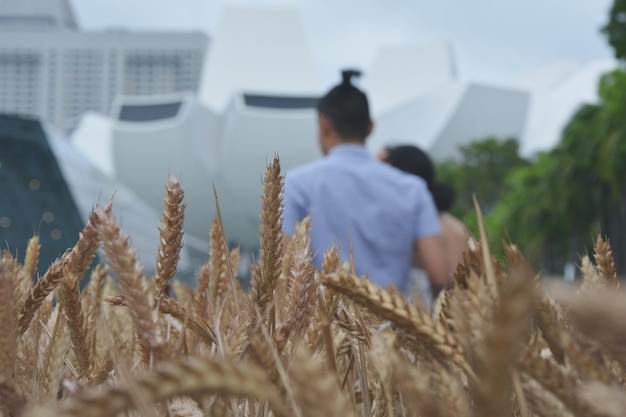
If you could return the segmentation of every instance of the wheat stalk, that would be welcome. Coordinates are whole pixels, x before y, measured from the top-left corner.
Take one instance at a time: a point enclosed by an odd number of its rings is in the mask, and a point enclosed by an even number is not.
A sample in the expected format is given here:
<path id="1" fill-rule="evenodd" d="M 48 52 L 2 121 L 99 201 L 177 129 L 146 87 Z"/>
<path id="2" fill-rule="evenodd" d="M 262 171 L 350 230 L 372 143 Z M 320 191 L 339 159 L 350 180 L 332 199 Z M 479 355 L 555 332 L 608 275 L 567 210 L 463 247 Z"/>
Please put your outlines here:
<path id="1" fill-rule="evenodd" d="M 598 273 L 606 285 L 613 288 L 619 288 L 620 283 L 618 279 L 612 252 L 610 245 L 601 235 L 598 235 L 595 245 L 594 250 Z"/>
<path id="2" fill-rule="evenodd" d="M 197 396 L 215 394 L 257 398 L 268 402 L 278 417 L 290 415 L 282 401 L 263 373 L 251 364 L 235 364 L 219 360 L 203 359 L 190 357 L 180 361 L 163 363 L 153 371 L 136 377 L 132 382 L 136 388 L 147 401 L 158 402 L 175 397 L 187 395 Z M 39 416 L 43 415 L 95 417 L 113 416 L 133 406 L 134 402 L 127 383 L 116 386 L 87 389 L 68 399 L 56 407 L 47 410 L 35 409 L 24 416 Z"/>
<path id="3" fill-rule="evenodd" d="M 293 251 L 292 266 L 287 278 L 286 313 L 287 321 L 281 325 L 277 331 L 277 338 L 282 339 L 279 343 L 284 345 L 286 338 L 292 333 L 298 338 L 308 326 L 315 311 L 316 303 L 315 269 L 313 265 L 313 256 L 311 251 L 309 234 L 310 230 L 310 219 L 307 218 L 296 226 L 296 231 L 293 240 Z"/>
<path id="4" fill-rule="evenodd" d="M 522 371 L 542 385 L 544 389 L 548 391 L 561 401 L 574 415 L 595 416 L 600 416 L 600 414 L 594 413 L 589 403 L 585 401 L 577 394 L 578 382 L 572 372 L 561 367 L 552 359 L 548 358 L 544 359 L 536 348 L 530 347 L 522 357 L 521 366 Z"/>
<path id="5" fill-rule="evenodd" d="M 623 417 L 626 412 L 626 389 L 615 384 L 607 385 L 597 382 L 584 385 L 579 388 L 579 394 L 586 402 L 592 406 L 597 414 L 607 417 Z"/>
<path id="6" fill-rule="evenodd" d="M 209 285 L 211 280 L 210 275 L 210 271 L 211 267 L 210 262 L 206 262 L 202 267 L 199 272 L 197 278 L 197 286 L 196 290 L 194 294 L 194 306 L 196 311 L 206 314 L 208 305 L 207 305 Z M 212 227 L 215 227 L 215 221 Z"/>
<path id="7" fill-rule="evenodd" d="M 322 276 L 322 283 L 340 292 L 384 318 L 392 321 L 399 326 L 421 338 L 438 354 L 444 358 L 448 358 L 458 365 L 471 377 L 475 378 L 475 374 L 466 361 L 462 349 L 457 343 L 454 337 L 441 322 L 433 322 L 428 313 L 418 308 L 399 296 L 395 296 L 374 285 L 366 279 L 360 279 L 351 275 L 344 270 L 337 274 Z"/>
<path id="8" fill-rule="evenodd" d="M 59 297 L 59 302 L 63 307 L 63 311 L 68 328 L 73 348 L 76 355 L 79 368 L 82 374 L 88 374 L 91 370 L 93 363 L 93 344 L 86 320 L 80 300 L 79 282 L 80 278 L 76 275 L 76 271 L 72 270 L 69 264 L 64 270 L 63 277 L 60 284 Z"/>
<path id="9" fill-rule="evenodd" d="M 263 184 L 262 209 L 260 215 L 260 257 L 258 275 L 253 275 L 256 279 L 252 283 L 251 295 L 255 305 L 259 312 L 262 319 L 267 316 L 267 324 L 271 336 L 274 332 L 274 315 L 273 296 L 281 271 L 282 249 L 281 245 L 282 235 L 282 192 L 284 179 L 281 175 L 280 161 L 276 155 L 273 162 L 268 166 Z"/>
<path id="10" fill-rule="evenodd" d="M 149 296 L 147 284 L 143 276 L 143 268 L 139 265 L 134 251 L 130 245 L 129 239 L 123 236 L 121 230 L 116 226 L 110 204 L 104 209 L 96 206 L 95 215 L 97 220 L 96 227 L 111 267 L 118 275 L 118 281 L 122 294 L 126 297 L 129 311 L 138 337 L 144 364 L 148 365 L 151 360 L 152 353 L 155 353 L 158 359 L 163 359 L 171 354 L 152 318 L 154 310 Z"/>
<path id="11" fill-rule="evenodd" d="M 13 302 L 13 287 L 11 278 L 3 260 L 0 260 L 0 323 L 3 323 L 0 327 L 0 380 L 7 379 L 12 379 L 14 371 L 17 353 L 16 334 L 16 317 Z"/>
<path id="12" fill-rule="evenodd" d="M 476 393 L 475 414 L 480 415 L 508 415 L 512 409 L 511 401 L 512 383 L 511 375 L 517 359 L 520 355 L 530 332 L 530 315 L 534 286 L 532 274 L 527 267 L 519 266 L 512 271 L 508 282 L 501 288 L 499 303 L 493 315 L 493 323 L 486 333 L 485 342 L 480 365 L 477 369 L 477 376 L 481 383 L 477 388 Z"/>
<path id="13" fill-rule="evenodd" d="M 490 254 L 484 233 L 480 246 L 467 251 L 450 287 L 442 293 L 433 316 L 391 288 L 381 289 L 349 272 L 336 248 L 325 253 L 321 272 L 313 268 L 309 218 L 299 224 L 283 258 L 280 222 L 282 179 L 277 158 L 268 168 L 264 185 L 261 258 L 253 266 L 253 289 L 246 296 L 236 277 L 240 254 L 237 248 L 229 253 L 219 210 L 211 231 L 211 257 L 200 272 L 195 290 L 175 280 L 182 235 L 182 188 L 172 176 L 168 182 L 155 280 L 148 282 L 127 236 L 116 226 L 111 205 L 95 208 L 76 245 L 53 263 L 33 287 L 39 247 L 36 237 L 30 240 L 24 266 L 6 250 L 0 254 L 0 316 L 5 320 L 0 332 L 0 416 L 108 415 L 253 417 L 339 415 L 370 417 L 436 416 L 599 417 L 623 415 L 626 405 L 626 353 L 625 298 L 620 291 L 610 245 L 599 236 L 593 257 L 582 258 L 584 283 L 580 291 L 546 291 L 517 246 L 505 245 L 506 262 L 499 262 Z M 92 273 L 86 289 L 80 294 L 79 286 L 101 244 L 106 256 Z M 165 290 L 171 284 L 173 297 Z"/>
<path id="14" fill-rule="evenodd" d="M 39 257 L 41 245 L 40 244 L 40 239 L 38 235 L 34 235 L 29 241 L 27 246 L 25 259 L 24 262 L 24 270 L 32 285 L 32 281 L 37 271 Z"/>
<path id="15" fill-rule="evenodd" d="M 37 282 L 36 286 L 32 289 L 19 309 L 18 335 L 22 335 L 28 327 L 35 313 L 39 308 L 44 300 L 56 287 L 62 278 L 63 268 L 69 264 L 79 277 L 83 276 L 91 264 L 98 248 L 99 244 L 96 231 L 93 224 L 95 220 L 93 211 L 84 229 L 80 232 L 78 241 L 73 249 L 66 251 L 64 255 L 53 263 L 41 279 Z"/>
<path id="16" fill-rule="evenodd" d="M 354 411 L 346 397 L 345 393 L 338 389 L 338 381 L 327 370 L 322 361 L 311 360 L 312 353 L 307 351 L 302 345 L 295 349 L 293 362 L 289 370 L 289 380 L 293 386 L 294 397 L 304 416 L 311 417 L 349 417 L 355 415 Z M 320 401 L 323 397 L 324 401 Z"/>
<path id="17" fill-rule="evenodd" d="M 185 205 L 183 203 L 184 193 L 177 179 L 170 174 L 166 188 L 165 202 L 162 216 L 161 225 L 159 226 L 160 238 L 157 256 L 155 275 L 155 296 L 159 297 L 164 294 L 169 282 L 175 274 L 180 255 L 182 249 L 183 227 Z"/>

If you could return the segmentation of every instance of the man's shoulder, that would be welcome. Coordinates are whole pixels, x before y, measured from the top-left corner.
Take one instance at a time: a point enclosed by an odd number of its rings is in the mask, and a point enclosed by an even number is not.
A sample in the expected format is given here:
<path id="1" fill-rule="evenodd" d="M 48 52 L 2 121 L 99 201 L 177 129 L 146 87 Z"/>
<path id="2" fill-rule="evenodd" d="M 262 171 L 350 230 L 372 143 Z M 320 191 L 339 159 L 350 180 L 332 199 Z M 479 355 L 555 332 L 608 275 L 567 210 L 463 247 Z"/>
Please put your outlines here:
<path id="1" fill-rule="evenodd" d="M 285 173 L 285 177 L 290 180 L 294 180 L 305 179 L 310 176 L 318 174 L 320 172 L 324 172 L 324 167 L 326 164 L 326 160 L 323 158 L 294 168 L 288 169 Z"/>
<path id="2" fill-rule="evenodd" d="M 379 172 L 391 181 L 403 187 L 409 187 L 418 188 L 423 190 L 427 190 L 427 185 L 425 181 L 421 178 L 413 174 L 410 174 L 384 163 L 377 163 Z"/>

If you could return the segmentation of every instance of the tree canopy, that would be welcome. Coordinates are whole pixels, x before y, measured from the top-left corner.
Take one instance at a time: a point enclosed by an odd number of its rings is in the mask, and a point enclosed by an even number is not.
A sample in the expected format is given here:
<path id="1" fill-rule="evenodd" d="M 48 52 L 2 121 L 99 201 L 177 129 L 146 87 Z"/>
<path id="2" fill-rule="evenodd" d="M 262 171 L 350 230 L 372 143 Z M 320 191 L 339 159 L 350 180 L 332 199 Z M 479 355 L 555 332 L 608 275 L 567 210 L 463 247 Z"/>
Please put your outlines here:
<path id="1" fill-rule="evenodd" d="M 516 142 L 512 139 L 501 141 L 491 138 L 467 146 L 462 149 L 463 159 L 459 162 L 446 162 L 439 167 L 441 178 L 451 182 L 458 189 L 458 204 L 454 211 L 476 234 L 475 219 L 471 197 L 474 192 L 481 204 L 489 234 L 496 247 L 503 241 L 512 241 L 519 244 L 535 264 L 549 272 L 560 273 L 565 262 L 577 262 L 579 257 L 587 251 L 596 233 L 600 232 L 608 236 L 614 249 L 618 271 L 626 271 L 626 239 L 623 232 L 626 228 L 626 163 L 626 122 L 626 71 L 618 69 L 603 76 L 598 83 L 599 104 L 583 104 L 572 117 L 563 131 L 560 141 L 552 151 L 538 155 L 531 164 L 519 156 Z"/>
<path id="2" fill-rule="evenodd" d="M 484 214 L 489 214 L 496 205 L 499 199 L 509 190 L 510 186 L 506 180 L 509 174 L 517 168 L 527 166 L 528 162 L 519 156 L 519 144 L 516 138 L 510 138 L 502 140 L 494 137 L 490 137 L 460 147 L 461 158 L 457 161 L 452 160 L 441 163 L 437 168 L 438 176 L 441 181 L 450 183 L 456 190 L 456 202 L 452 213 L 464 221 L 473 232 L 477 232 L 473 196 L 475 195 Z"/>
<path id="3" fill-rule="evenodd" d="M 622 60 L 626 59 L 626 0 L 614 0 L 614 1 L 609 13 L 609 22 L 601 29 L 607 38 L 608 42 L 613 49 L 616 58 Z"/>
<path id="4" fill-rule="evenodd" d="M 580 256 L 588 250 L 598 232 L 608 237 L 613 249 L 618 273 L 626 274 L 626 162 L 626 69 L 618 68 L 600 77 L 598 84 L 598 103 L 581 105 L 569 120 L 556 147 L 550 151 L 538 155 L 531 161 L 526 161 L 518 155 L 517 141 L 510 139 L 487 138 L 461 148 L 461 160 L 442 163 L 439 167 L 440 178 L 451 183 L 457 189 L 458 199 L 454 212 L 476 233 L 476 223 L 472 195 L 476 195 L 481 205 L 489 235 L 496 249 L 505 241 L 511 241 L 518 244 L 532 261 L 547 272 L 560 273 L 566 262 L 578 262 Z M 602 30 L 619 60 L 626 61 L 626 0 L 614 0 L 608 22 Z"/>

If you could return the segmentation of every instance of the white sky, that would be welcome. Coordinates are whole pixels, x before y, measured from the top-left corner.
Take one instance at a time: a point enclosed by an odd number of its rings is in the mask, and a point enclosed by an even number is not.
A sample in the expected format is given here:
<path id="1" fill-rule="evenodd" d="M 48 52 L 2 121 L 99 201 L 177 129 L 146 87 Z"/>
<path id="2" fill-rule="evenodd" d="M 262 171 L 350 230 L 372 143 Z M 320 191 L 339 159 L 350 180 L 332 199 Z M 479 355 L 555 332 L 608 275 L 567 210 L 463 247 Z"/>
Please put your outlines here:
<path id="1" fill-rule="evenodd" d="M 561 59 L 590 60 L 612 57 L 611 52 L 599 30 L 606 21 L 612 0 L 259 0 L 252 1 L 235 0 L 71 0 L 81 27 L 87 29 L 124 28 L 130 30 L 201 30 L 211 35 L 217 26 L 221 12 L 227 6 L 251 5 L 257 7 L 292 7 L 300 10 L 320 78 L 324 86 L 337 82 L 339 69 L 346 66 L 357 66 L 367 70 L 379 46 L 423 42 L 448 42 L 453 46 L 459 76 L 463 79 L 502 85 L 513 85 L 525 72 Z"/>

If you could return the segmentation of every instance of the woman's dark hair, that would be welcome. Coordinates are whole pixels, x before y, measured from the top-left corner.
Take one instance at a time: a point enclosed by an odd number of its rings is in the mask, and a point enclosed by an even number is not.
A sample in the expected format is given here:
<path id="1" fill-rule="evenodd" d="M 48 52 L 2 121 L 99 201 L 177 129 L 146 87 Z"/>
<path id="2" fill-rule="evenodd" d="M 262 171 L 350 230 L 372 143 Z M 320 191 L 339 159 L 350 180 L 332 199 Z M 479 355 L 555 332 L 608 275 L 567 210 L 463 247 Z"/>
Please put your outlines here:
<path id="1" fill-rule="evenodd" d="M 319 113 L 329 119 L 333 127 L 340 137 L 347 139 L 359 139 L 364 141 L 367 136 L 371 121 L 368 101 L 365 93 L 350 83 L 352 78 L 360 76 L 361 72 L 357 70 L 344 70 L 342 73 L 342 82 L 333 88 L 324 96 L 318 101 L 317 108 Z"/>
<path id="2" fill-rule="evenodd" d="M 426 183 L 432 195 L 438 211 L 443 212 L 448 211 L 453 205 L 455 198 L 455 193 L 453 188 L 447 184 L 438 182 L 436 178 L 435 168 L 430 158 L 424 151 L 413 145 L 401 145 L 386 148 L 387 154 L 387 162 L 391 165 L 405 172 L 421 177 Z"/>

